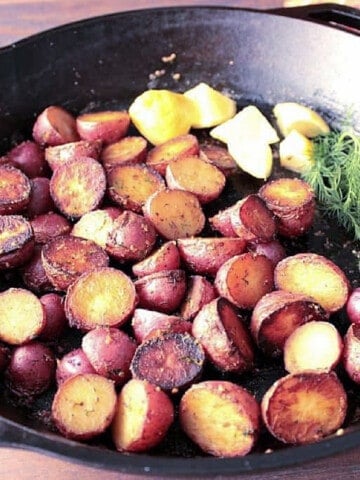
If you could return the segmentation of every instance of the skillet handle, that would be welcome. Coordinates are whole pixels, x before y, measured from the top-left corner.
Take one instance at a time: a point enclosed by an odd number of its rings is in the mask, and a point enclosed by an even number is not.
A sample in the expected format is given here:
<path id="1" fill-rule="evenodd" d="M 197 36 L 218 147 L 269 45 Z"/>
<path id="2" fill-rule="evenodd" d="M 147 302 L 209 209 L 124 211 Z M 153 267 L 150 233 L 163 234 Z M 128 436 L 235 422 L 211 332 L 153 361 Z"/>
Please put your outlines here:
<path id="1" fill-rule="evenodd" d="M 295 7 L 267 10 L 270 12 L 281 15 L 291 17 L 307 20 L 312 22 L 326 25 L 358 35 L 360 35 L 360 9 L 332 3 L 326 3 L 324 4 L 309 5 L 301 7 Z"/>

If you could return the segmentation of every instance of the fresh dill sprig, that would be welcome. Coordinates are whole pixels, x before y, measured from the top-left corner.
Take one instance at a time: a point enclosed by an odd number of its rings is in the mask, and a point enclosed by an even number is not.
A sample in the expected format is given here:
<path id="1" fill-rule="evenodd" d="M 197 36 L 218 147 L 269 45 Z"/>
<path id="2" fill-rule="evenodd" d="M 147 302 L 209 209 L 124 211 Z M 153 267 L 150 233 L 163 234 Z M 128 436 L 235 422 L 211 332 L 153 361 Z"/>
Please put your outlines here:
<path id="1" fill-rule="evenodd" d="M 360 240 L 360 137 L 349 128 L 341 131 L 333 131 L 315 138 L 313 155 L 315 160 L 311 169 L 301 175 L 313 188 L 316 195 L 326 212 L 347 230 L 354 234 L 355 239 Z"/>

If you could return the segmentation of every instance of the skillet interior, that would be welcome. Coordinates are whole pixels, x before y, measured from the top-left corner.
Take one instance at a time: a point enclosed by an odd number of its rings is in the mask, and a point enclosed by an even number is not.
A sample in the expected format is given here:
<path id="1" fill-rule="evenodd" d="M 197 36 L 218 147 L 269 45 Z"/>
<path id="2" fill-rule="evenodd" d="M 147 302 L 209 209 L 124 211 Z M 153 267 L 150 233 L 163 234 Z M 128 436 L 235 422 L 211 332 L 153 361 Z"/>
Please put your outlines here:
<path id="1" fill-rule="evenodd" d="M 285 100 L 301 101 L 322 112 L 334 127 L 351 113 L 356 125 L 360 129 L 360 75 L 352 52 L 359 50 L 359 38 L 330 28 L 266 13 L 223 8 L 186 7 L 132 12 L 101 17 L 59 28 L 33 37 L 0 51 L 0 155 L 12 144 L 30 136 L 30 129 L 36 114 L 49 104 L 60 104 L 75 112 L 108 107 L 126 108 L 136 95 L 148 88 L 166 88 L 182 91 L 202 81 L 228 92 L 237 99 L 239 106 L 254 102 L 269 114 L 271 104 Z M 348 384 L 352 407 L 349 413 L 347 433 L 310 446 L 281 448 L 271 455 L 262 453 L 268 448 L 280 447 L 266 437 L 255 452 L 244 458 L 232 459 L 206 458 L 175 429 L 164 444 L 151 455 L 121 455 L 106 448 L 107 439 L 103 438 L 90 446 L 68 441 L 47 430 L 47 411 L 50 397 L 42 398 L 30 407 L 15 408 L 4 398 L 1 407 L 0 435 L 3 443 L 37 449 L 102 468 L 138 473 L 152 473 L 158 475 L 177 475 L 234 474 L 283 466 L 329 455 L 356 445 L 360 440 L 360 431 L 357 425 L 357 388 Z M 295 245 L 287 243 L 289 254 L 294 248 L 324 253 L 344 268 L 356 287 L 359 280 L 359 245 L 325 218 L 319 215 L 314 230 Z M 250 191 L 256 190 L 260 184 L 243 175 L 231 180 L 224 199 L 210 207 L 215 211 Z M 280 365 L 263 368 L 259 376 L 237 379 L 260 398 L 269 384 L 283 372 Z M 165 67 L 160 58 L 173 52 L 177 54 L 176 64 L 165 66 L 166 74 L 154 80 L 149 79 L 150 74 Z M 341 314 L 335 320 L 343 331 L 346 326 L 346 322 Z M 172 79 L 173 72 L 181 73 L 180 82 Z"/>

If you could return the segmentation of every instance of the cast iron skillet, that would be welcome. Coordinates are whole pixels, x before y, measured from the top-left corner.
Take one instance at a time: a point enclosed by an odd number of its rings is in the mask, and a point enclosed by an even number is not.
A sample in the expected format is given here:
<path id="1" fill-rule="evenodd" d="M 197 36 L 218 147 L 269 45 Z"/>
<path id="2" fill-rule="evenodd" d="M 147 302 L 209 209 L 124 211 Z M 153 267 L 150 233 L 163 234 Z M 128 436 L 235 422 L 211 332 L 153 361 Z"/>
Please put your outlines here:
<path id="1" fill-rule="evenodd" d="M 202 81 L 229 92 L 237 99 L 239 106 L 255 103 L 269 113 L 271 105 L 279 101 L 292 100 L 305 103 L 320 111 L 333 126 L 339 126 L 350 112 L 356 127 L 360 129 L 360 75 L 358 62 L 360 13 L 356 10 L 328 4 L 321 7 L 269 12 L 213 7 L 193 7 L 154 9 L 110 15 L 79 22 L 37 35 L 0 50 L 0 155 L 13 144 L 29 136 L 35 115 L 50 104 L 62 105 L 74 112 L 109 107 L 126 108 L 135 96 L 148 88 L 167 88 L 182 91 Z M 345 380 L 351 405 L 344 435 L 332 437 L 313 445 L 297 447 L 281 447 L 265 435 L 260 445 L 249 455 L 243 458 L 228 459 L 210 458 L 203 455 L 174 428 L 164 444 L 149 455 L 125 455 L 115 452 L 106 438 L 97 439 L 91 446 L 64 439 L 47 427 L 49 396 L 29 406 L 16 407 L 3 395 L 0 408 L 0 441 L 3 445 L 32 449 L 95 467 L 122 472 L 163 476 L 232 475 L 282 467 L 331 455 L 360 444 L 360 427 L 358 423 L 359 389 Z M 344 268 L 354 287 L 359 283 L 358 256 L 359 245 L 323 215 L 318 215 L 314 229 L 296 244 L 297 249 L 324 253 Z M 259 374 L 237 379 L 259 398 L 274 379 L 284 373 L 280 365 L 263 366 Z M 240 196 L 259 187 L 258 183 L 244 176 L 231 180 L 222 203 L 213 205 L 214 210 L 231 203 Z M 177 54 L 176 64 L 164 66 L 160 58 L 173 52 Z M 166 73 L 153 81 L 148 78 L 151 73 L 164 67 Z M 334 320 L 344 332 L 346 321 L 341 314 Z M 178 82 L 172 78 L 174 71 L 182 75 Z M 287 246 L 289 253 L 295 248 L 290 241 Z M 275 448 L 273 453 L 264 454 L 267 448 Z M 303 19 L 286 17 L 290 13 Z M 6 282 L 2 281 L 1 288 L 6 288 Z"/>

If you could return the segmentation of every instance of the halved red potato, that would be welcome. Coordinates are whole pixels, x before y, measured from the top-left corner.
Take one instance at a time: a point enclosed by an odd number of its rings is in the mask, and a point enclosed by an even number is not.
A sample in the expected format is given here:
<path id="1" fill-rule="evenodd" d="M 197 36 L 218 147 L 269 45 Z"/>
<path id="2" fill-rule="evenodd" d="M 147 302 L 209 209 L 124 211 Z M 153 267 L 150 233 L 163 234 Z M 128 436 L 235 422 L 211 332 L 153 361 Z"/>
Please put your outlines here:
<path id="1" fill-rule="evenodd" d="M 103 111 L 86 113 L 79 115 L 76 119 L 76 126 L 81 139 L 89 141 L 95 141 L 100 140 L 105 144 L 113 143 L 124 137 L 127 133 L 130 123 L 130 118 L 127 111 L 119 110 L 121 111 Z"/>
<path id="2" fill-rule="evenodd" d="M 247 309 L 252 309 L 260 299 L 262 297 L 274 289 L 274 278 L 273 280 L 274 267 L 273 263 L 265 255 L 261 255 L 250 252 L 248 252 L 234 256 L 221 265 L 215 277 L 215 286 L 220 296 L 224 297 L 237 307 Z"/>
<path id="3" fill-rule="evenodd" d="M 144 164 L 125 164 L 115 166 L 107 173 L 108 189 L 109 197 L 118 205 L 123 208 L 131 210 L 138 213 L 142 211 L 142 208 L 148 198 L 157 191 L 165 188 L 165 183 L 163 177 L 157 172 Z"/>
<path id="4" fill-rule="evenodd" d="M 80 374 L 91 373 L 96 373 L 93 367 L 81 347 L 76 349 L 72 350 L 66 354 L 59 360 L 57 360 L 56 379 L 57 384 L 59 385 L 69 378 Z"/>
<path id="5" fill-rule="evenodd" d="M 185 297 L 183 301 L 181 306 L 180 313 L 181 317 L 186 320 L 191 320 L 195 317 L 202 307 L 211 301 L 216 298 L 217 294 L 215 289 L 212 283 L 204 277 L 199 275 L 194 275 L 189 277 L 188 278 L 188 285 Z"/>
<path id="6" fill-rule="evenodd" d="M 41 254 L 42 246 L 36 245 L 31 255 L 31 259 L 22 266 L 20 272 L 21 278 L 25 286 L 30 290 L 36 293 L 40 293 L 40 294 L 48 292 L 53 291 L 54 287 L 47 276 L 42 263 L 42 256 Z"/>
<path id="7" fill-rule="evenodd" d="M 46 317 L 46 324 L 41 333 L 40 338 L 43 341 L 50 341 L 58 340 L 64 332 L 68 325 L 64 309 L 63 300 L 64 300 L 62 295 L 53 292 L 44 294 L 39 298 L 42 305 L 45 311 Z"/>
<path id="8" fill-rule="evenodd" d="M 52 417 L 57 428 L 65 437 L 78 440 L 86 440 L 94 437 L 102 433 L 108 428 L 112 421 L 115 414 L 116 404 L 117 398 L 114 383 L 110 380 L 97 374 L 91 373 L 81 374 L 71 377 L 59 385 L 58 389 L 54 397 L 51 409 Z"/>
<path id="9" fill-rule="evenodd" d="M 191 271 L 197 274 L 215 276 L 221 265 L 231 258 L 244 252 L 246 245 L 245 240 L 236 237 L 232 238 L 228 237 L 221 238 L 213 237 L 191 237 L 177 240 L 177 246 L 182 260 L 187 268 Z"/>
<path id="10" fill-rule="evenodd" d="M 234 372 L 239 374 L 253 367 L 254 357 L 254 351 L 251 337 L 243 319 L 233 305 L 225 299 L 220 297 L 213 300 L 203 306 L 193 320 L 192 333 L 198 340 L 203 347 L 207 356 L 214 365 L 223 372 Z"/>
<path id="11" fill-rule="evenodd" d="M 310 321 L 296 328 L 292 334 L 287 339 L 284 346 L 284 363 L 286 370 L 290 373 L 296 373 L 307 370 L 324 371 L 328 372 L 336 367 L 341 358 L 343 349 L 343 343 L 342 338 L 336 327 L 329 322 L 325 321 Z"/>
<path id="12" fill-rule="evenodd" d="M 61 213 L 71 219 L 75 219 L 79 218 L 86 213 L 97 208 L 100 204 L 104 196 L 106 188 L 106 179 L 104 170 L 101 164 L 97 161 L 89 157 L 81 157 L 69 160 L 54 171 L 50 181 L 50 192 L 55 204 Z"/>
<path id="13" fill-rule="evenodd" d="M 0 340 L 11 345 L 22 345 L 38 336 L 46 325 L 46 313 L 40 301 L 35 294 L 23 288 L 10 288 L 0 293 Z"/>
<path id="14" fill-rule="evenodd" d="M 138 298 L 139 306 L 146 309 L 155 310 L 165 313 L 172 313 L 179 307 L 184 298 L 186 291 L 186 276 L 183 270 L 178 269 L 176 270 L 165 270 L 144 276 L 134 282 Z"/>
<path id="15" fill-rule="evenodd" d="M 75 119 L 70 112 L 59 106 L 49 106 L 39 114 L 33 126 L 33 132 L 32 132 L 34 140 L 41 146 L 51 146 L 60 145 L 65 143 L 74 142 L 79 140 L 79 135 L 77 131 Z"/>
<path id="16" fill-rule="evenodd" d="M 44 175 L 45 165 L 45 161 L 43 149 L 36 143 L 29 140 L 25 140 L 8 151 L 6 155 L 8 163 L 19 169 L 30 179 Z"/>
<path id="17" fill-rule="evenodd" d="M 175 240 L 181 238 L 191 237 L 199 234 L 203 229 L 205 225 L 205 216 L 199 201 L 195 195 L 188 191 L 164 189 L 153 194 L 146 202 L 143 209 L 145 217 L 149 219 L 161 236 L 169 240 Z"/>
<path id="18" fill-rule="evenodd" d="M 310 372 L 293 373 L 283 377 L 273 384 L 265 394 L 261 404 L 262 416 L 267 428 L 274 437 L 287 444 L 305 444 L 317 441 L 337 431 L 342 425 L 345 419 L 348 404 L 346 393 L 343 386 L 334 372 Z"/>
<path id="19" fill-rule="evenodd" d="M 39 215 L 35 218 L 32 219 L 30 223 L 34 233 L 35 243 L 38 244 L 45 244 L 55 238 L 59 236 L 63 236 L 69 234 L 71 230 L 71 224 L 69 220 L 62 215 L 58 213 L 54 212 L 49 212 L 44 214 Z"/>
<path id="20" fill-rule="evenodd" d="M 114 381 L 115 385 L 119 386 L 123 384 L 129 379 L 130 373 L 130 364 L 136 349 L 136 342 L 124 332 L 115 327 L 96 327 L 85 334 L 82 340 L 81 346 L 84 352 L 97 373 Z"/>
<path id="21" fill-rule="evenodd" d="M 19 213 L 25 210 L 25 207 L 29 204 L 31 192 L 31 184 L 29 178 L 19 169 L 10 165 L 0 165 L 0 215 L 6 215 Z"/>
<path id="22" fill-rule="evenodd" d="M 181 333 L 191 333 L 191 323 L 176 315 L 172 315 L 152 310 L 140 308 L 136 308 L 131 321 L 132 328 L 135 339 L 140 343 L 151 336 L 154 331 L 158 334 L 173 331 Z"/>
<path id="23" fill-rule="evenodd" d="M 134 284 L 126 274 L 112 267 L 104 267 L 81 275 L 68 289 L 65 298 L 65 312 L 69 322 L 70 326 L 78 328 L 85 331 L 90 330 L 98 326 L 104 326 L 119 327 L 125 323 L 132 314 L 135 308 L 137 302 L 137 298 Z"/>
<path id="24" fill-rule="evenodd" d="M 141 215 L 128 210 L 119 214 L 113 222 L 112 228 L 108 234 L 106 242 L 106 250 L 111 257 L 122 263 L 127 262 L 136 262 L 145 258 L 152 250 L 155 244 L 157 236 L 154 228 L 150 222 Z"/>
<path id="25" fill-rule="evenodd" d="M 214 144 L 200 144 L 200 157 L 205 159 L 214 165 L 221 170 L 226 177 L 234 173 L 239 169 L 234 159 L 230 154 L 226 148 L 222 146 Z"/>
<path id="26" fill-rule="evenodd" d="M 180 135 L 152 148 L 148 153 L 146 163 L 153 168 L 158 171 L 161 175 L 165 176 L 166 168 L 170 161 L 184 156 L 195 155 L 199 154 L 199 145 L 197 137 L 191 134 L 186 134 L 184 135 Z"/>
<path id="27" fill-rule="evenodd" d="M 259 195 L 265 202 L 267 206 L 275 215 L 278 221 L 277 223 L 278 233 L 286 237 L 297 237 L 303 235 L 310 229 L 313 224 L 315 212 L 315 195 L 313 190 L 308 183 L 298 178 L 281 178 L 266 183 L 259 189 Z"/>
<path id="28" fill-rule="evenodd" d="M 310 297 L 296 293 L 291 293 L 284 290 L 275 290 L 261 297 L 255 306 L 252 313 L 250 326 L 253 337 L 259 348 L 268 355 L 274 357 L 281 355 L 283 351 L 286 340 L 294 331 L 298 327 L 306 322 L 313 321 L 324 321 L 328 319 L 328 315 L 324 309 Z"/>
<path id="29" fill-rule="evenodd" d="M 155 386 L 145 380 L 131 379 L 122 389 L 118 397 L 116 412 L 111 426 L 112 436 L 115 446 L 118 451 L 136 452 L 141 452 L 149 450 L 159 444 L 164 438 L 168 430 L 174 419 L 174 407 L 167 394 Z"/>
<path id="30" fill-rule="evenodd" d="M 360 384 L 360 325 L 356 324 L 350 324 L 344 338 L 343 363 L 346 372 L 352 381 L 356 383 L 356 384 Z"/>
<path id="31" fill-rule="evenodd" d="M 144 259 L 137 263 L 132 266 L 132 273 L 138 277 L 141 277 L 165 270 L 175 270 L 180 268 L 180 255 L 175 241 L 168 241 L 163 244 L 155 251 Z"/>
<path id="32" fill-rule="evenodd" d="M 236 237 L 236 234 L 233 228 L 231 220 L 231 216 L 232 208 L 235 208 L 235 205 L 234 205 L 220 211 L 211 217 L 209 218 L 209 222 L 213 230 L 219 232 L 222 236 L 227 237 Z"/>
<path id="33" fill-rule="evenodd" d="M 79 140 L 74 142 L 67 143 L 55 146 L 50 146 L 45 149 L 45 159 L 50 167 L 53 172 L 57 167 L 74 158 L 89 157 L 98 160 L 101 151 L 102 143 L 100 140 L 92 141 Z"/>
<path id="34" fill-rule="evenodd" d="M 105 146 L 101 153 L 101 161 L 107 171 L 118 165 L 141 163 L 145 162 L 147 154 L 147 140 L 140 136 L 127 136 L 116 142 Z"/>
<path id="35" fill-rule="evenodd" d="M 205 355 L 203 349 L 197 340 L 192 336 L 186 333 L 178 333 L 170 332 L 146 340 L 137 347 L 135 354 L 131 363 L 131 371 L 134 378 L 146 380 L 164 390 L 175 392 L 188 386 L 196 380 L 201 374 L 205 359 Z"/>
<path id="36" fill-rule="evenodd" d="M 86 213 L 74 224 L 71 231 L 71 235 L 91 240 L 106 250 L 106 243 L 109 235 L 113 228 L 114 221 L 122 212 L 122 210 L 116 207 L 109 208 L 97 209 Z"/>
<path id="37" fill-rule="evenodd" d="M 321 255 L 313 253 L 301 253 L 285 258 L 276 265 L 274 273 L 274 279 L 276 288 L 285 290 L 294 293 L 302 294 L 311 297 L 327 311 L 331 313 L 338 311 L 345 305 L 349 294 L 349 281 L 343 271 L 333 262 L 329 259 Z"/>
<path id="38" fill-rule="evenodd" d="M 181 426 L 185 433 L 205 452 L 214 456 L 223 457 L 230 457 L 243 456 L 250 452 L 256 443 L 259 435 L 261 419 L 259 405 L 253 396 L 242 387 L 232 382 L 209 380 L 192 385 L 181 398 L 179 409 L 179 417 Z"/>
<path id="39" fill-rule="evenodd" d="M 106 252 L 99 246 L 90 240 L 78 237 L 68 235 L 66 236 L 58 237 L 43 246 L 42 251 L 42 261 L 45 272 L 50 281 L 56 290 L 64 291 L 83 273 L 109 266 L 109 258 Z"/>
<path id="40" fill-rule="evenodd" d="M 183 157 L 171 160 L 167 166 L 165 176 L 168 187 L 172 189 L 184 190 L 193 193 L 199 200 L 200 204 L 206 204 L 218 198 L 225 187 L 225 176 L 217 167 L 198 156 L 183 156 Z"/>
<path id="41" fill-rule="evenodd" d="M 35 247 L 34 234 L 30 222 L 21 215 L 0 215 L 0 270 L 17 267 L 26 263 L 31 257 Z"/>

